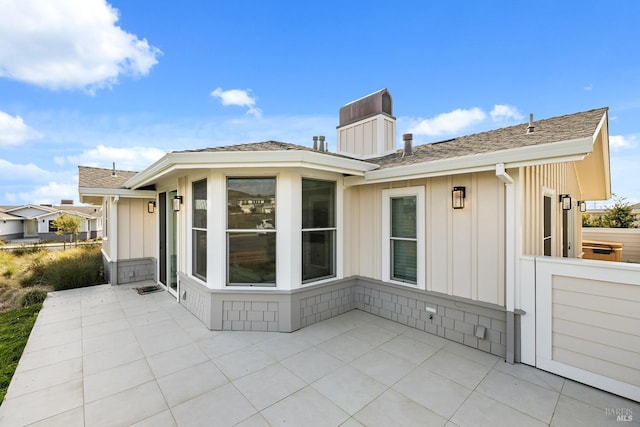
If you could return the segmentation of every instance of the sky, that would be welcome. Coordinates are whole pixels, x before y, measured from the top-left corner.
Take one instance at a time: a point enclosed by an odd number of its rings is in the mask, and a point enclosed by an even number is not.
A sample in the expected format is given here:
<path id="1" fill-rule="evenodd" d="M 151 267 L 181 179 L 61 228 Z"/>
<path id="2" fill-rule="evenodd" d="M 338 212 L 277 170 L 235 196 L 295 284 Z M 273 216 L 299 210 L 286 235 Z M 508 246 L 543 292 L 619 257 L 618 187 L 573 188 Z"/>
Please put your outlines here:
<path id="1" fill-rule="evenodd" d="M 530 113 L 540 119 L 609 106 L 612 191 L 630 203 L 640 202 L 640 36 L 638 1 L 422 1 L 233 1 L 0 0 L 0 205 L 59 203 L 62 198 L 78 201 L 77 176 L 80 165 L 141 171 L 169 151 L 273 140 L 310 146 L 314 135 L 326 135 L 330 150 L 335 150 L 339 108 L 345 104 L 385 87 L 391 92 L 397 122 L 397 148 L 402 147 L 401 135 L 412 131 L 416 145 L 526 122 Z"/>

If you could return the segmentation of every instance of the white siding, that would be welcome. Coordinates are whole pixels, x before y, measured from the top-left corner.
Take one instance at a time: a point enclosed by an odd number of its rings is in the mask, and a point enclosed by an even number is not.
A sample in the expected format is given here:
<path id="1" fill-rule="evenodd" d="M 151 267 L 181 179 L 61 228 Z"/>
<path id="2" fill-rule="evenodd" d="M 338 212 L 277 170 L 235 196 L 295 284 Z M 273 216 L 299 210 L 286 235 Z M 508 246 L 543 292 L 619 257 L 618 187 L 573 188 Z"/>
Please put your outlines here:
<path id="1" fill-rule="evenodd" d="M 500 305 L 504 305 L 504 186 L 491 172 L 456 176 L 403 181 L 386 184 L 366 185 L 347 189 L 345 195 L 345 240 L 350 240 L 345 247 L 345 275 L 358 275 L 381 280 L 382 253 L 381 228 L 382 190 L 389 188 L 424 186 L 425 190 L 425 278 L 427 290 Z M 465 209 L 453 210 L 451 206 L 451 193 L 453 185 L 466 187 Z"/>

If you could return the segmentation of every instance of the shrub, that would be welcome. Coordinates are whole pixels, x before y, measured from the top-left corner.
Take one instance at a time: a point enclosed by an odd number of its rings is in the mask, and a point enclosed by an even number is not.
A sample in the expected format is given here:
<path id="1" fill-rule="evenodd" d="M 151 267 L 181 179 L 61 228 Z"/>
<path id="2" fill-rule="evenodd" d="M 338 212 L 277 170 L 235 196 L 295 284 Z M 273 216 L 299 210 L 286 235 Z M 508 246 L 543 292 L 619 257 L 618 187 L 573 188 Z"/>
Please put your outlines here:
<path id="1" fill-rule="evenodd" d="M 8 279 L 11 278 L 14 274 L 15 273 L 15 269 L 14 268 L 10 266 L 11 267 L 7 267 L 5 271 L 3 272 L 2 276 Z"/>
<path id="2" fill-rule="evenodd" d="M 20 300 L 20 306 L 25 307 L 32 305 L 39 304 L 43 303 L 47 296 L 47 291 L 43 289 L 39 288 L 35 288 L 30 290 L 23 294 Z"/>
<path id="3" fill-rule="evenodd" d="M 55 259 L 49 262 L 45 267 L 43 278 L 44 282 L 50 284 L 56 290 L 62 290 L 90 286 L 103 283 L 102 272 L 102 257 L 100 251 L 83 249 L 70 253 L 66 256 Z"/>
<path id="4" fill-rule="evenodd" d="M 31 246 L 22 246 L 13 250 L 13 254 L 16 256 L 21 256 L 25 255 L 34 254 L 44 250 L 41 246 L 35 244 Z"/>

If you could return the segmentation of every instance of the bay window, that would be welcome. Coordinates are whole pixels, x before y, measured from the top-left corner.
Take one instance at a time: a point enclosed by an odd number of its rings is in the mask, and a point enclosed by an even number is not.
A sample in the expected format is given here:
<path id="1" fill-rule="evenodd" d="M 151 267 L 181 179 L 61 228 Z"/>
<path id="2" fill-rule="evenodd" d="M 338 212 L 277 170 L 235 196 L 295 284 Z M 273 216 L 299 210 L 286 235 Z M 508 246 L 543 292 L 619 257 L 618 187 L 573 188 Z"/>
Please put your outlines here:
<path id="1" fill-rule="evenodd" d="M 270 286 L 276 286 L 276 177 L 229 177 L 227 181 L 227 285 Z"/>
<path id="2" fill-rule="evenodd" d="M 206 282 L 207 272 L 207 179 L 192 183 L 192 246 L 193 250 L 192 255 L 192 275 Z"/>
<path id="3" fill-rule="evenodd" d="M 335 267 L 336 223 L 335 203 L 336 197 L 336 186 L 335 182 L 307 179 L 302 179 L 302 283 L 335 277 L 336 273 Z"/>

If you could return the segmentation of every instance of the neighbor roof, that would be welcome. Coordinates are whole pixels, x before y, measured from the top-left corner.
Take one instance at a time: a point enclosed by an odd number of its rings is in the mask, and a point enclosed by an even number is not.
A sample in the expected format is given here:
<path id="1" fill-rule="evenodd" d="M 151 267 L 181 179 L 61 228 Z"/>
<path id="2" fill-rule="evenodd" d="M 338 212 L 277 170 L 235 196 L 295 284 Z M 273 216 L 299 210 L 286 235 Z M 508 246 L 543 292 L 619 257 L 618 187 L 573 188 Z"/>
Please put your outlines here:
<path id="1" fill-rule="evenodd" d="M 124 188 L 124 182 L 137 174 L 137 172 L 130 171 L 116 170 L 114 175 L 112 169 L 107 169 L 83 166 L 79 166 L 79 187 L 92 188 L 99 188 L 120 189 Z"/>
<path id="2" fill-rule="evenodd" d="M 593 137 L 603 116 L 609 108 L 600 108 L 583 112 L 546 119 L 534 121 L 534 132 L 527 133 L 528 123 L 521 124 L 495 130 L 460 137 L 440 142 L 425 144 L 414 147 L 412 156 L 403 157 L 403 150 L 399 150 L 395 153 L 382 157 L 368 160 L 379 165 L 380 169 L 389 168 L 465 156 L 492 152 L 529 146 Z"/>

